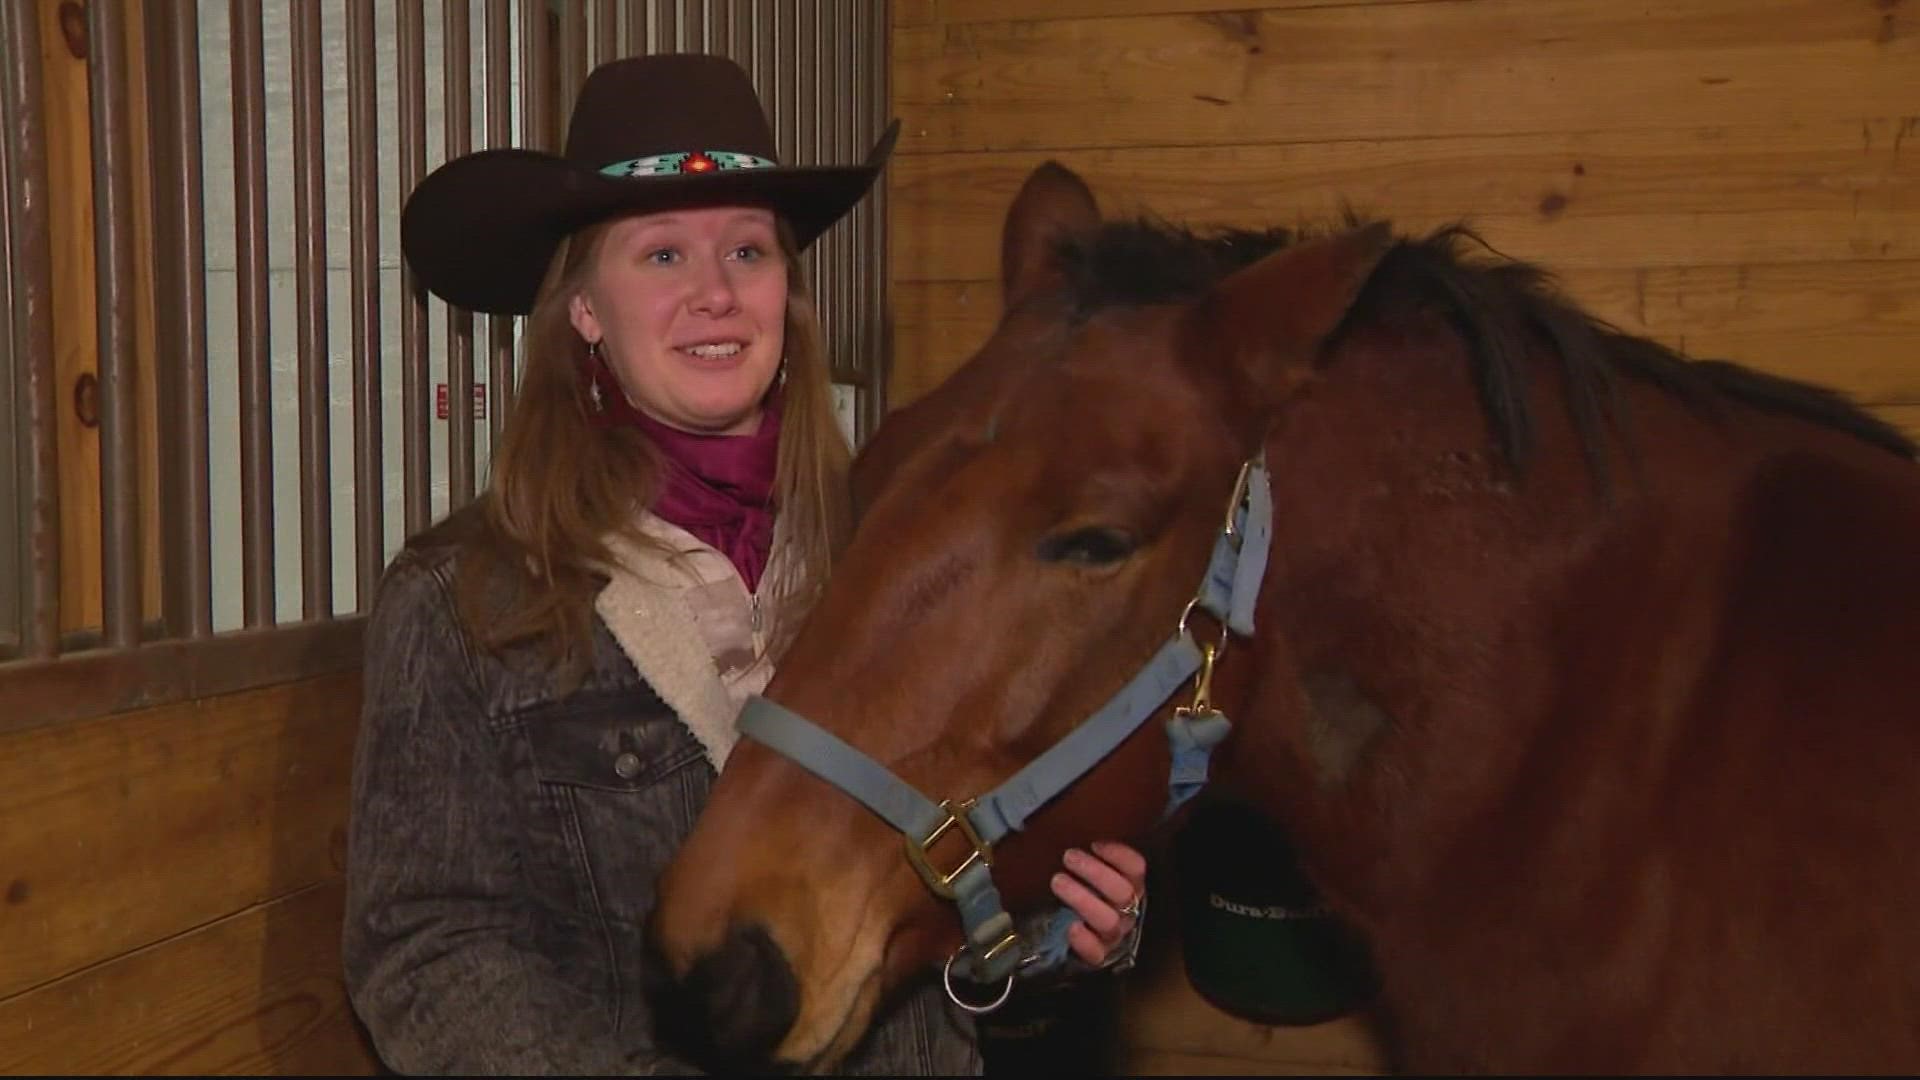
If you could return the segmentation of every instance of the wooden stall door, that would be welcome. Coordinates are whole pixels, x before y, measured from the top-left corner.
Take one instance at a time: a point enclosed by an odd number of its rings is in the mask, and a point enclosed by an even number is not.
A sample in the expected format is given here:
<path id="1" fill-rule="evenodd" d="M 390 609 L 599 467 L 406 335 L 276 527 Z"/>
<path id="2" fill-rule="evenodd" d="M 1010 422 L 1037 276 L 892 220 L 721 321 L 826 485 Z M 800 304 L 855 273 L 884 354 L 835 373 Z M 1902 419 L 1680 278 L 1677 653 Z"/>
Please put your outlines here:
<path id="1" fill-rule="evenodd" d="M 82 652 L 55 662 L 0 665 L 0 1074 L 372 1074 L 379 1068 L 348 1006 L 339 967 L 347 785 L 359 709 L 358 624 L 346 619 L 304 659 L 296 636 L 273 648 L 278 683 L 241 670 L 264 654 L 228 643 L 190 663 L 180 642 L 113 655 Z M 48 186 L 60 520 L 59 626 L 70 646 L 96 643 L 102 622 L 101 467 L 96 393 L 97 364 L 88 9 L 70 0 L 28 0 L 18 6 L 38 29 Z M 143 623 L 159 618 L 161 570 L 155 414 L 157 347 L 152 278 L 139 259 L 134 306 Z M 143 93 L 142 3 L 128 0 L 113 14 L 126 30 L 130 90 Z M 150 169 L 134 169 L 134 245 L 151 246 Z M 135 160 L 152 160 L 143 107 L 135 101 Z M 246 688 L 179 699 L 194 684 Z"/>

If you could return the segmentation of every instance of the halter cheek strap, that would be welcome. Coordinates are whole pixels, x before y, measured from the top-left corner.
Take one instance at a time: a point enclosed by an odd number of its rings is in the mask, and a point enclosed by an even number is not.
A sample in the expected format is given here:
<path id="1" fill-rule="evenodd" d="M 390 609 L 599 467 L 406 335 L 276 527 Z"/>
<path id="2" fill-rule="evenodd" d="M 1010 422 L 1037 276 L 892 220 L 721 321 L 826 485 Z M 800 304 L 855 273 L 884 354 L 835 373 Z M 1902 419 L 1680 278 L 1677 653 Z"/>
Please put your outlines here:
<path id="1" fill-rule="evenodd" d="M 815 723 L 764 697 L 751 696 L 742 712 L 739 729 L 852 796 L 904 835 L 907 856 L 931 891 L 957 904 L 968 942 L 947 967 L 977 982 L 990 983 L 1049 966 L 1064 954 L 1064 934 L 1070 922 L 1054 919 L 1046 941 L 1030 948 L 1020 938 L 991 878 L 992 846 L 1097 765 L 1198 673 L 1193 704 L 1177 708 L 1166 729 L 1173 753 L 1166 816 L 1205 786 L 1211 750 L 1229 733 L 1231 725 L 1209 702 L 1212 669 L 1231 634 L 1248 635 L 1271 540 L 1272 504 L 1262 457 L 1243 464 L 1234 494 L 1199 589 L 1172 636 L 1131 680 L 1080 725 L 1002 784 L 976 799 L 933 801 L 861 751 Z M 947 870 L 934 866 L 928 849 L 956 829 L 969 849 Z M 1186 625 L 1195 606 L 1208 611 L 1223 624 L 1219 642 L 1197 643 Z M 990 1011 L 1006 1000 L 1005 990 L 998 1001 L 983 1007 L 955 1001 L 975 1011 Z"/>

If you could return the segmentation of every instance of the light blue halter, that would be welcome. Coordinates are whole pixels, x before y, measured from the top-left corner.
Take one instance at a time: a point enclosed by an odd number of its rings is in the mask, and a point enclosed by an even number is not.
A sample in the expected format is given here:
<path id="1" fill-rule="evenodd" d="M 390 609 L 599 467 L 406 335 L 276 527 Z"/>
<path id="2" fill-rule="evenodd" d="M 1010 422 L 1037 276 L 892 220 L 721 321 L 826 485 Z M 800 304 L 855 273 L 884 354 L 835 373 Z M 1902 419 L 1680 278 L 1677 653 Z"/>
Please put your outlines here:
<path id="1" fill-rule="evenodd" d="M 1194 702 L 1178 708 L 1166 725 L 1172 752 L 1169 801 L 1162 815 L 1170 814 L 1206 784 L 1210 751 L 1227 735 L 1231 723 L 1209 703 L 1212 671 L 1230 633 L 1248 637 L 1271 540 L 1272 504 L 1262 455 L 1244 463 L 1199 591 L 1182 614 L 1175 632 L 1136 676 L 1095 713 L 1000 786 L 975 799 L 932 801 L 861 751 L 811 721 L 762 696 L 750 697 L 740 718 L 740 730 L 858 799 L 905 836 L 907 857 L 934 894 L 957 903 L 968 940 L 946 964 L 947 991 L 957 1004 L 976 1013 L 990 1012 L 1006 1002 L 1016 975 L 1043 956 L 1024 944 L 991 879 L 992 846 L 1103 760 L 1197 672 Z M 927 849 L 955 828 L 972 848 L 954 869 L 942 873 L 930 863 Z M 982 984 L 1006 980 L 998 999 L 986 1005 L 969 1004 L 954 992 L 951 977 L 958 960 L 963 975 Z M 1218 643 L 1197 644 L 1186 625 L 1195 606 L 1210 612 L 1223 625 Z"/>

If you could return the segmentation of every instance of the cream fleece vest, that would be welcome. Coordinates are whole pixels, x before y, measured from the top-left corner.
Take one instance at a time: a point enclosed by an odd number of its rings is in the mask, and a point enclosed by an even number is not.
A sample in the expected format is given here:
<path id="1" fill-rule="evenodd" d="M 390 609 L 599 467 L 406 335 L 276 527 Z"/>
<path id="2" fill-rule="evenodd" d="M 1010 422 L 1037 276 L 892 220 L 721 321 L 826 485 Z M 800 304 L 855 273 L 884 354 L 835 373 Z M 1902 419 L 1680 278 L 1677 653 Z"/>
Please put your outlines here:
<path id="1" fill-rule="evenodd" d="M 773 672 L 764 631 L 774 614 L 765 607 L 784 568 L 778 543 L 761 582 L 761 597 L 754 597 L 725 555 L 681 528 L 649 513 L 644 515 L 640 530 L 659 546 L 643 546 L 615 538 L 608 542 L 618 564 L 609 570 L 610 580 L 596 598 L 596 610 L 637 670 L 697 738 L 717 772 L 737 741 L 736 718 L 747 697 L 764 689 Z"/>

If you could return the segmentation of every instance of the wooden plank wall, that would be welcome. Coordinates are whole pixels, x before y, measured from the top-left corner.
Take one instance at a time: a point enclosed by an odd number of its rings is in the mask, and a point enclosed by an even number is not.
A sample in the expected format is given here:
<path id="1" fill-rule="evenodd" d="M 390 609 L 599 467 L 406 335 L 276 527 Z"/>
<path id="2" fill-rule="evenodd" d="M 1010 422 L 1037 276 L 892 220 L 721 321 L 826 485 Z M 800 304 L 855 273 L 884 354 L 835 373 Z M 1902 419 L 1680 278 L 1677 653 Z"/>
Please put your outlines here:
<path id="1" fill-rule="evenodd" d="M 358 672 L 313 678 L 250 692 L 0 734 L 0 1074 L 370 1074 L 379 1070 L 347 1005 L 339 966 L 348 783 L 359 705 Z"/>
<path id="2" fill-rule="evenodd" d="M 888 176 L 894 340 L 889 407 L 898 407 L 938 384 L 981 343 L 998 315 L 997 252 L 1003 211 L 1031 167 L 1052 157 L 1083 173 L 1110 214 L 1147 210 L 1188 224 L 1293 225 L 1322 221 L 1349 205 L 1415 231 L 1466 218 L 1499 250 L 1557 270 L 1567 291 L 1603 318 L 1689 351 L 1835 385 L 1920 437 L 1920 4 L 1893 0 L 1678 0 L 1658 5 L 1599 0 L 1264 0 L 1229 8 L 1208 0 L 893 0 L 892 90 L 903 137 Z M 1263 1029 L 1208 1009 L 1167 961 L 1142 967 L 1126 1002 L 1132 1071 L 1365 1071 L 1383 1062 L 1361 1026 L 1351 1021 L 1298 1030 Z"/>
<path id="3" fill-rule="evenodd" d="M 1001 215 L 1022 178 L 1038 161 L 1054 157 L 1088 177 L 1109 213 L 1146 209 L 1193 224 L 1290 225 L 1324 220 L 1345 204 L 1388 217 L 1409 231 L 1466 218 L 1499 250 L 1557 270 L 1569 292 L 1603 318 L 1690 351 L 1833 384 L 1920 435 L 1920 5 L 1896 0 L 1681 0 L 1663 5 L 1606 0 L 1274 0 L 1229 10 L 1205 0 L 894 0 L 892 86 L 904 133 L 889 179 L 894 346 L 890 407 L 935 386 L 974 349 L 997 316 L 996 256 Z"/>

